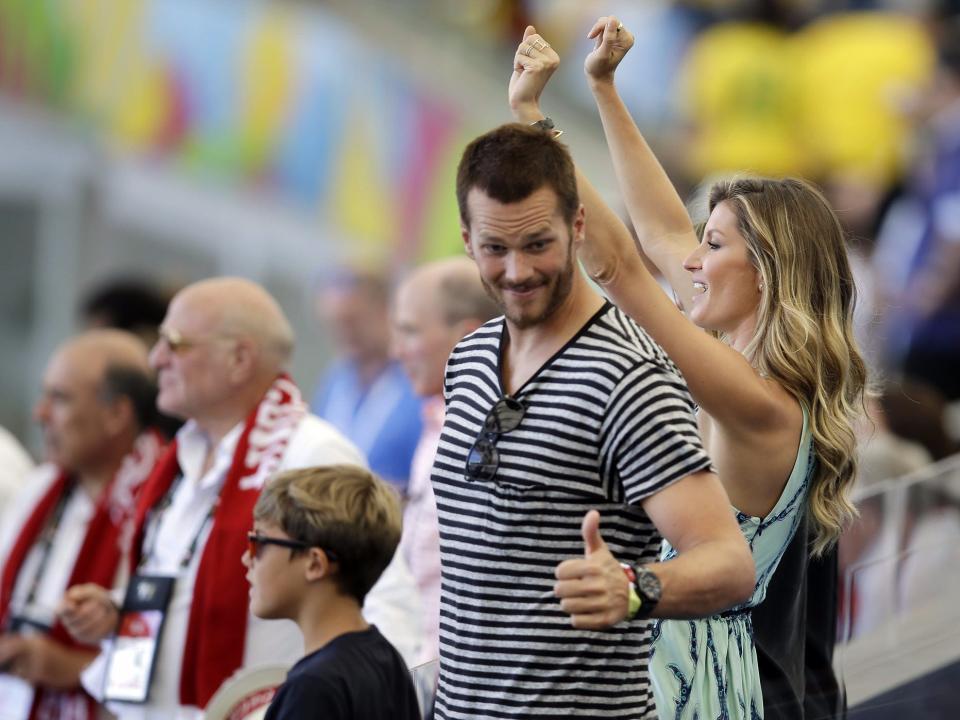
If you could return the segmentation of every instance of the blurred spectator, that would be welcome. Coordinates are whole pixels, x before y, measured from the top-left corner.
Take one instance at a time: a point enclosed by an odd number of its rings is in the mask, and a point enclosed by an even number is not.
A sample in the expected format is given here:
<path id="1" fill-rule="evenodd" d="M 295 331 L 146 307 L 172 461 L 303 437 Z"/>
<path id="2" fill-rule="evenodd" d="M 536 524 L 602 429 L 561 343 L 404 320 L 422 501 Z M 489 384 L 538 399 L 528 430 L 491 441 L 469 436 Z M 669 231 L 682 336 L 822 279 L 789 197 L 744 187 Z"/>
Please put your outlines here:
<path id="1" fill-rule="evenodd" d="M 67 718 L 91 720 L 97 716 L 95 703 L 79 687 L 80 670 L 97 655 L 98 649 L 75 642 L 53 614 L 67 586 L 81 581 L 111 588 L 122 570 L 121 541 L 132 515 L 137 494 L 162 450 L 162 439 L 150 427 L 156 393 L 143 344 L 133 334 L 112 330 L 89 331 L 65 343 L 54 353 L 45 372 L 43 394 L 36 406 L 35 417 L 42 426 L 49 464 L 36 473 L 2 519 L 0 545 L 0 717 L 9 720 L 32 718 Z"/>
<path id="2" fill-rule="evenodd" d="M 11 500 L 24 484 L 27 475 L 33 466 L 32 459 L 14 436 L 0 426 L 0 517 Z"/>
<path id="3" fill-rule="evenodd" d="M 462 257 L 433 262 L 411 273 L 397 290 L 393 308 L 394 352 L 411 382 L 414 390 L 423 400 L 423 430 L 413 462 L 408 492 L 409 500 L 404 512 L 400 550 L 411 569 L 421 594 L 425 640 L 416 665 L 438 658 L 440 591 L 440 565 L 437 511 L 430 479 L 430 475 L 444 420 L 444 372 L 447 359 L 456 344 L 465 336 L 501 312 L 485 292 L 475 265 L 469 258 Z"/>
<path id="4" fill-rule="evenodd" d="M 906 379 L 888 383 L 879 397 L 879 404 L 883 421 L 893 435 L 921 446 L 933 461 L 938 461 L 960 450 L 955 442 L 949 435 L 946 428 L 947 405 L 943 396 L 935 389 L 923 383 Z"/>
<path id="5" fill-rule="evenodd" d="M 892 431 L 885 410 L 891 395 L 898 394 L 898 388 L 886 387 L 880 399 L 872 399 L 867 402 L 868 415 L 858 433 L 859 437 L 858 451 L 859 461 L 857 482 L 859 488 L 863 489 L 890 478 L 896 478 L 913 472 L 931 463 L 933 458 L 924 446 L 914 441 L 902 437 Z M 924 408 L 917 415 L 925 415 L 926 406 L 917 406 Z"/>
<path id="6" fill-rule="evenodd" d="M 170 297 L 147 281 L 123 278 L 111 280 L 96 286 L 89 292 L 82 302 L 82 315 L 85 325 L 90 328 L 100 327 L 121 329 L 139 336 L 147 347 L 152 347 L 157 339 L 157 330 L 164 317 Z"/>
<path id="7" fill-rule="evenodd" d="M 86 328 L 114 328 L 136 334 L 149 349 L 156 343 L 159 329 L 171 297 L 148 281 L 122 278 L 108 281 L 93 288 L 82 302 L 82 315 Z M 155 421 L 156 428 L 168 439 L 172 439 L 182 424 L 179 420 L 157 411 Z"/>
<path id="8" fill-rule="evenodd" d="M 339 358 L 323 376 L 312 403 L 312 410 L 344 433 L 366 456 L 370 469 L 405 493 L 412 459 L 422 429 L 420 404 L 400 366 L 390 359 L 389 283 L 385 275 L 354 269 L 341 269 L 327 279 L 319 294 L 316 308 L 332 334 Z"/>
<path id="9" fill-rule="evenodd" d="M 892 207 L 885 220 L 874 257 L 877 286 L 883 291 L 888 312 L 886 333 L 888 362 L 910 377 L 922 380 L 934 386 L 950 401 L 960 398 L 960 274 L 960 20 L 956 15 L 941 23 L 936 32 L 939 48 L 939 60 L 935 79 L 923 106 L 922 150 L 905 196 Z"/>

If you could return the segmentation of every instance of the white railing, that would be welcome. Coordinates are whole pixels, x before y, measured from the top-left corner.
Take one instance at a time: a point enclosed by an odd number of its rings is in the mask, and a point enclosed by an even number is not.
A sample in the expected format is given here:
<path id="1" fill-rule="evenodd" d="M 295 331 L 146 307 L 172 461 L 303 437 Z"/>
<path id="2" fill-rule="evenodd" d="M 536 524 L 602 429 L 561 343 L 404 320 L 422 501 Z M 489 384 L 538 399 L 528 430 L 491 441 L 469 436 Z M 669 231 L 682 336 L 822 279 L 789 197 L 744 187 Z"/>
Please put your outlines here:
<path id="1" fill-rule="evenodd" d="M 960 661 L 960 455 L 955 455 L 905 476 L 885 480 L 857 493 L 855 499 L 861 515 L 841 540 L 841 613 L 838 619 L 840 638 L 833 663 L 847 694 L 848 706 L 855 706 L 954 663 Z"/>

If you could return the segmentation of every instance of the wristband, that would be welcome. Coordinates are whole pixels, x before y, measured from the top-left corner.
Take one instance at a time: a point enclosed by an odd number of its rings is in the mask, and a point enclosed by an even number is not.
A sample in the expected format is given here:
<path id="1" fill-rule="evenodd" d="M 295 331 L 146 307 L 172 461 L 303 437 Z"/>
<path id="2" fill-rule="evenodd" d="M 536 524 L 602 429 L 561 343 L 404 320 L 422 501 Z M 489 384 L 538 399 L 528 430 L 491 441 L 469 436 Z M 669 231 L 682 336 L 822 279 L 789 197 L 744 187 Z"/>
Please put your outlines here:
<path id="1" fill-rule="evenodd" d="M 628 580 L 628 612 L 626 618 L 628 620 L 634 619 L 640 610 L 642 603 L 640 597 L 635 589 L 636 575 L 632 567 L 626 563 L 621 563 L 621 567 Z"/>

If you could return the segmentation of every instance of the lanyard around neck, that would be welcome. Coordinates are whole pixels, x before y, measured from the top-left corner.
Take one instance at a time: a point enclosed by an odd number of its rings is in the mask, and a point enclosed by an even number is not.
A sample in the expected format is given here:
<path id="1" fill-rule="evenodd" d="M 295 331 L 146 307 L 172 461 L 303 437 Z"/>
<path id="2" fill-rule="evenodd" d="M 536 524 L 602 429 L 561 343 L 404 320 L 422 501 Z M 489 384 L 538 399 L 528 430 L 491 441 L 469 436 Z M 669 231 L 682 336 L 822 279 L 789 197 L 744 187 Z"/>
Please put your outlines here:
<path id="1" fill-rule="evenodd" d="M 46 571 L 52 549 L 54 537 L 60 525 L 67 505 L 77 487 L 76 482 L 70 482 L 58 499 L 54 510 L 45 526 L 39 540 L 40 544 L 40 559 L 29 585 L 20 612 L 26 611 L 33 606 L 43 577 Z M 7 623 L 11 622 L 15 613 L 10 612 Z"/>
<path id="2" fill-rule="evenodd" d="M 139 562 L 137 568 L 138 572 L 142 570 L 149 560 L 153 558 L 155 553 L 159 532 L 163 517 L 172 504 L 173 498 L 183 480 L 183 475 L 181 471 L 155 508 L 150 511 L 147 522 L 147 529 Z M 208 525 L 212 520 L 219 503 L 219 494 L 211 505 L 179 564 L 180 571 L 186 570 L 195 556 L 201 538 Z"/>

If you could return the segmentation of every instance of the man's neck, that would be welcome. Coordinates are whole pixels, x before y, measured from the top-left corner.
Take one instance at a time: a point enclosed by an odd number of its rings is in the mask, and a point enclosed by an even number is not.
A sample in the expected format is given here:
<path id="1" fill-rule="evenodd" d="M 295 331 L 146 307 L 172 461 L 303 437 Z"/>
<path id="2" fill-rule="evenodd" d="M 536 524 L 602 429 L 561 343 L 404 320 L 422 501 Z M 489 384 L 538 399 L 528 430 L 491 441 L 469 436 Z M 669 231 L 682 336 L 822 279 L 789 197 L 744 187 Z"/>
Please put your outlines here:
<path id="1" fill-rule="evenodd" d="M 570 293 L 560 306 L 546 320 L 533 326 L 521 329 L 506 321 L 508 336 L 504 338 L 505 345 L 501 370 L 504 389 L 509 395 L 514 392 L 577 333 L 596 313 L 604 304 L 604 299 L 591 288 L 577 268 Z"/>
<path id="2" fill-rule="evenodd" d="M 102 463 L 95 468 L 74 472 L 78 487 L 89 497 L 92 502 L 97 503 L 104 491 L 118 472 L 123 460 L 122 457 L 114 461 Z"/>
<path id="3" fill-rule="evenodd" d="M 359 383 L 364 389 L 369 389 L 370 387 L 385 370 L 389 363 L 389 356 L 385 355 L 353 360 Z"/>
<path id="4" fill-rule="evenodd" d="M 305 602 L 296 621 L 304 637 L 305 654 L 310 654 L 322 648 L 339 636 L 352 632 L 359 632 L 368 629 L 369 625 L 363 617 L 359 603 L 352 599 L 338 594 L 332 597 L 328 595 L 323 598 Z"/>
<path id="5" fill-rule="evenodd" d="M 269 380 L 265 378 L 259 380 L 255 379 L 239 389 L 230 401 L 210 410 L 202 415 L 197 415 L 192 418 L 198 427 L 208 438 L 210 445 L 209 451 L 211 455 L 226 435 L 239 423 L 245 421 L 250 414 L 260 403 L 273 381 L 272 376 Z"/>

